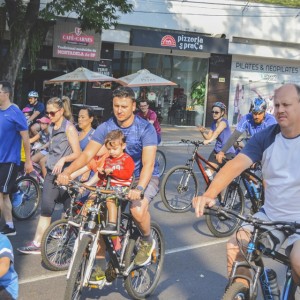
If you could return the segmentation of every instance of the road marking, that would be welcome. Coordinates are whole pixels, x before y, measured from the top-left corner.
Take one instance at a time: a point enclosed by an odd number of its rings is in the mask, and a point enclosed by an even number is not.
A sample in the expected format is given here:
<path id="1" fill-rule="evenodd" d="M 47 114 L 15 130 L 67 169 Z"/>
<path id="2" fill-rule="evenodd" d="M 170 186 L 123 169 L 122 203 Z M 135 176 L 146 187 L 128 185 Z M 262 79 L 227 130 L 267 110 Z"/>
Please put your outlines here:
<path id="1" fill-rule="evenodd" d="M 228 238 L 224 239 L 219 239 L 215 241 L 198 244 L 189 246 L 181 247 L 168 250 L 165 251 L 165 254 L 171 254 L 180 252 L 187 251 L 191 250 L 205 247 L 213 245 L 218 245 L 216 244 L 224 243 L 228 241 Z"/>
<path id="2" fill-rule="evenodd" d="M 225 239 L 220 239 L 210 242 L 203 243 L 182 247 L 176 248 L 164 251 L 166 255 L 186 251 L 202 248 L 209 246 L 215 245 L 227 242 L 228 238 L 227 239 L 223 238 Z M 66 276 L 67 272 L 68 271 L 61 271 L 59 272 L 58 272 L 42 275 L 19 280 L 19 285 L 24 284 L 26 284 L 38 281 L 43 280 L 64 276 Z"/>

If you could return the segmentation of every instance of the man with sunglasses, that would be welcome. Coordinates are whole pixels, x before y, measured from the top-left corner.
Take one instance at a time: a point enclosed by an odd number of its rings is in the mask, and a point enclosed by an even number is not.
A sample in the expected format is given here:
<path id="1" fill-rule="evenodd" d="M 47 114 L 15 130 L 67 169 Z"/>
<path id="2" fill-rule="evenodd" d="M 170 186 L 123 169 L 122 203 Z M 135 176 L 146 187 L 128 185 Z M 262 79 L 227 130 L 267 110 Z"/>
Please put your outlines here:
<path id="1" fill-rule="evenodd" d="M 32 114 L 31 115 L 27 121 L 29 126 L 30 126 L 30 134 L 33 136 L 37 135 L 38 133 L 41 129 L 40 125 L 37 121 L 37 119 L 40 119 L 45 116 L 45 107 L 43 103 L 37 100 L 39 96 L 37 91 L 30 91 L 28 95 L 28 99 L 29 103 L 26 107 L 28 107 L 32 110 Z"/>
<path id="2" fill-rule="evenodd" d="M 217 161 L 221 164 L 224 157 L 225 159 L 225 154 L 228 149 L 234 145 L 234 144 L 245 131 L 248 137 L 252 137 L 255 133 L 259 132 L 264 129 L 271 125 L 276 124 L 277 122 L 274 116 L 266 112 L 267 104 L 265 100 L 261 98 L 255 98 L 251 104 L 250 113 L 244 115 L 237 125 L 237 127 L 221 150 L 216 156 Z"/>

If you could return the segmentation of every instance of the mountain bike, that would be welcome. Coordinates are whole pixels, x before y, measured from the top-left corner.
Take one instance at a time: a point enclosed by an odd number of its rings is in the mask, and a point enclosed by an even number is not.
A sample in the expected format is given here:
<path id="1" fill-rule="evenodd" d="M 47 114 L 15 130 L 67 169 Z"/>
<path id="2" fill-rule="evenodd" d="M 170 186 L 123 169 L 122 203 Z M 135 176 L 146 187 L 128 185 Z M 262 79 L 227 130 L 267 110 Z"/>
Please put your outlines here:
<path id="1" fill-rule="evenodd" d="M 162 180 L 160 192 L 162 200 L 166 207 L 172 212 L 185 212 L 190 210 L 193 197 L 199 194 L 203 194 L 212 181 L 205 172 L 205 165 L 209 166 L 213 171 L 218 172 L 222 165 L 216 169 L 209 161 L 204 158 L 198 150 L 203 143 L 202 141 L 181 140 L 182 143 L 193 145 L 194 147 L 191 158 L 187 159 L 186 165 L 179 165 L 172 168 L 166 173 Z M 231 208 L 240 213 L 243 213 L 245 208 L 245 201 L 243 192 L 239 184 L 251 175 L 253 180 L 262 180 L 249 169 L 242 173 L 237 179 L 228 185 L 225 192 L 224 198 L 219 194 L 217 198 L 218 204 L 222 206 L 222 207 Z M 205 215 L 206 223 L 211 233 L 217 237 L 226 237 L 232 234 L 240 224 L 240 220 L 233 218 L 225 219 L 210 215 Z M 196 177 L 194 170 L 195 162 L 198 167 L 202 176 L 202 180 Z M 250 198 L 254 211 L 258 211 L 258 202 L 254 202 L 254 197 Z M 252 191 L 249 191 L 249 196 L 253 195 Z"/>
<path id="2" fill-rule="evenodd" d="M 80 229 L 72 225 L 68 222 L 70 218 L 80 217 L 84 204 L 80 198 L 81 194 L 79 194 L 77 186 L 69 186 L 68 190 L 71 200 L 70 208 L 66 212 L 65 218 L 58 220 L 54 222 L 48 227 L 43 235 L 41 242 L 41 254 L 42 260 L 45 266 L 50 270 L 54 271 L 58 271 L 67 270 L 70 264 L 71 259 L 76 239 L 77 239 L 79 230 Z"/>
<path id="3" fill-rule="evenodd" d="M 165 155 L 162 150 L 157 149 L 156 154 L 156 161 L 158 162 L 159 166 L 159 177 L 160 177 L 164 174 L 166 167 L 166 159 Z"/>
<path id="4" fill-rule="evenodd" d="M 64 297 L 65 300 L 78 299 L 84 290 L 91 288 L 96 288 L 101 289 L 118 277 L 124 278 L 124 286 L 130 297 L 134 299 L 143 299 L 152 294 L 158 284 L 164 260 L 164 253 L 165 249 L 163 236 L 160 227 L 155 222 L 151 222 L 151 234 L 156 244 L 149 263 L 143 266 L 135 266 L 134 259 L 139 247 L 139 242 L 141 234 L 138 228 L 135 224 L 131 213 L 126 211 L 127 201 L 124 194 L 119 194 L 112 190 L 104 190 L 98 187 L 96 188 L 88 187 L 81 183 L 75 182 L 80 185 L 93 192 L 96 197 L 92 204 L 88 207 L 87 214 L 81 224 L 78 237 L 75 243 L 73 254 L 67 277 L 67 282 L 66 291 Z M 97 284 L 89 282 L 92 271 L 98 247 L 98 240 L 100 237 L 100 230 L 105 227 L 106 219 L 106 198 L 113 193 L 118 199 L 118 223 L 117 221 L 118 233 L 116 236 L 106 235 L 102 235 L 106 247 L 106 251 L 109 258 L 108 266 L 105 272 L 105 278 Z M 119 243 L 114 243 L 117 238 Z"/>
<path id="5" fill-rule="evenodd" d="M 294 283 L 292 278 L 289 258 L 284 254 L 277 251 L 282 242 L 277 233 L 281 232 L 283 237 L 287 237 L 295 233 L 299 234 L 300 223 L 280 221 L 266 221 L 255 218 L 250 215 L 246 216 L 239 214 L 232 210 L 220 207 L 214 207 L 205 211 L 209 214 L 211 213 L 228 218 L 233 216 L 253 226 L 251 233 L 251 238 L 245 250 L 242 241 L 240 243 L 240 249 L 242 252 L 245 260 L 240 262 L 236 261 L 233 265 L 226 291 L 222 299 L 224 300 L 243 299 L 248 299 L 253 300 L 258 298 L 259 286 L 264 300 L 279 300 L 279 298 L 284 300 L 295 300 L 295 292 L 297 287 Z M 264 262 L 263 257 L 267 257 L 277 261 L 286 266 L 286 273 L 284 286 L 281 293 L 282 297 L 280 298 L 280 292 L 276 280 L 276 273 L 272 270 L 266 268 Z M 239 275 L 238 272 L 239 268 L 247 268 L 250 272 L 251 276 Z M 248 281 L 249 288 L 240 282 L 234 281 L 238 278 L 242 278 Z"/>
<path id="6" fill-rule="evenodd" d="M 29 174 L 21 174 L 16 180 L 14 193 L 11 194 L 10 197 L 12 205 L 12 215 L 18 220 L 26 220 L 30 218 L 34 215 L 38 208 L 41 200 L 42 189 L 43 187 L 44 179 L 41 174 L 40 170 L 39 165 L 33 163 L 34 170 Z"/>

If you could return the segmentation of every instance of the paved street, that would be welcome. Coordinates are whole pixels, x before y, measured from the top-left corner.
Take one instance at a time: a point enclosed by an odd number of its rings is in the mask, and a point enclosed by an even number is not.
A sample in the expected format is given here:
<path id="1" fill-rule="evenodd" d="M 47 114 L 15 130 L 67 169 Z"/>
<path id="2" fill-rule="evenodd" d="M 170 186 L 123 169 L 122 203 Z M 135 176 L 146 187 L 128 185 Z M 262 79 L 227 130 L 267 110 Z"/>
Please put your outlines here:
<path id="1" fill-rule="evenodd" d="M 165 238 L 166 251 L 165 262 L 160 281 L 155 292 L 150 298 L 166 300 L 171 299 L 201 299 L 216 300 L 221 299 L 226 283 L 226 270 L 225 245 L 226 239 L 218 239 L 212 236 L 207 227 L 204 218 L 196 219 L 192 209 L 188 212 L 181 214 L 170 213 L 164 206 L 158 194 L 150 205 L 152 218 L 160 224 Z M 20 300 L 62 300 L 66 283 L 65 276 L 66 272 L 53 272 L 46 269 L 42 264 L 40 255 L 22 255 L 15 252 L 15 263 L 20 279 Z M 193 149 L 173 142 L 182 138 L 198 139 L 195 128 L 181 128 L 169 127 L 164 129 L 163 140 L 167 142 L 159 148 L 165 152 L 167 159 L 167 169 L 179 164 L 184 164 Z M 83 299 L 98 299 L 101 295 L 101 299 L 129 299 L 127 294 L 122 285 L 122 279 L 117 279 L 112 285 L 101 291 L 93 290 L 87 293 Z M 10 238 L 15 249 L 33 237 L 38 219 L 38 214 L 31 219 L 16 223 L 18 234 Z M 213 146 L 202 147 L 203 154 L 207 157 Z M 58 206 L 53 219 L 58 219 L 60 215 L 60 208 Z M 173 134 L 174 138 L 168 139 L 166 132 Z"/>

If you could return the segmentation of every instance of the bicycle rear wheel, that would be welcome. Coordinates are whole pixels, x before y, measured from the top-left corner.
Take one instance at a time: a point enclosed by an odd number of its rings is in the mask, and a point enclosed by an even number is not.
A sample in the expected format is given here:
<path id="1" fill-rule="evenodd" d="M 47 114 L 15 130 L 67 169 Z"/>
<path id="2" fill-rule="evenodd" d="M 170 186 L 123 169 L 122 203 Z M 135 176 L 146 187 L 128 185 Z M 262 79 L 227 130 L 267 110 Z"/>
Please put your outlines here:
<path id="1" fill-rule="evenodd" d="M 181 166 L 176 166 L 170 169 L 165 175 L 161 183 L 160 193 L 162 200 L 166 207 L 168 209 L 172 212 L 185 212 L 190 209 L 193 197 L 197 195 L 198 191 L 198 182 L 194 173 L 189 167 L 183 165 Z"/>
<path id="2" fill-rule="evenodd" d="M 41 191 L 38 183 L 35 178 L 27 175 L 17 178 L 16 183 L 17 191 L 9 196 L 12 203 L 12 214 L 16 219 L 21 220 L 26 220 L 33 216 L 37 209 L 41 200 Z"/>
<path id="3" fill-rule="evenodd" d="M 230 218 L 220 217 L 214 215 L 209 214 L 205 216 L 207 226 L 213 235 L 217 237 L 226 237 L 231 235 L 237 229 L 241 222 L 241 220 L 231 215 Z M 231 209 L 240 214 L 243 214 L 245 207 L 244 195 L 239 185 L 234 182 L 232 182 L 227 188 L 224 199 L 223 203 L 220 203 L 221 206 Z"/>
<path id="4" fill-rule="evenodd" d="M 159 166 L 159 177 L 160 177 L 164 174 L 166 167 L 166 159 L 165 155 L 162 151 L 157 149 L 156 154 L 156 161 L 158 162 Z"/>
<path id="5" fill-rule="evenodd" d="M 223 300 L 248 300 L 249 298 L 249 289 L 243 284 L 239 282 L 235 282 L 230 286 L 229 286 L 222 299 Z"/>
<path id="6" fill-rule="evenodd" d="M 70 276 L 67 281 L 66 292 L 65 290 L 64 300 L 75 300 L 80 299 L 80 295 L 82 294 L 83 286 L 83 282 L 84 276 L 88 262 L 90 254 L 90 245 L 92 241 L 92 237 L 85 234 L 79 242 L 78 248 L 76 252 L 72 266 L 70 272 Z"/>
<path id="7" fill-rule="evenodd" d="M 54 222 L 48 227 L 43 236 L 41 243 L 41 252 L 42 260 L 48 269 L 55 271 L 67 270 L 69 266 L 71 259 L 75 242 L 78 235 L 78 228 L 73 226 L 69 225 L 67 219 L 62 219 Z"/>
<path id="8" fill-rule="evenodd" d="M 159 281 L 164 261 L 165 249 L 164 241 L 162 233 L 160 228 L 158 224 L 154 222 L 151 222 L 151 234 L 156 243 L 156 246 L 152 254 L 152 258 L 150 263 L 144 266 L 132 270 L 125 280 L 125 288 L 129 295 L 134 299 L 144 299 L 149 296 L 153 293 Z M 125 269 L 128 268 L 134 259 L 136 254 L 138 250 L 139 240 L 130 239 L 129 243 L 126 250 L 124 259 L 125 261 Z"/>

